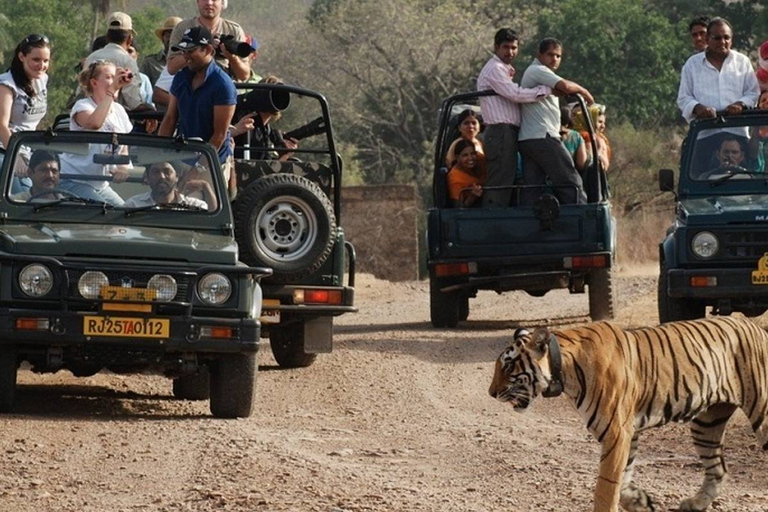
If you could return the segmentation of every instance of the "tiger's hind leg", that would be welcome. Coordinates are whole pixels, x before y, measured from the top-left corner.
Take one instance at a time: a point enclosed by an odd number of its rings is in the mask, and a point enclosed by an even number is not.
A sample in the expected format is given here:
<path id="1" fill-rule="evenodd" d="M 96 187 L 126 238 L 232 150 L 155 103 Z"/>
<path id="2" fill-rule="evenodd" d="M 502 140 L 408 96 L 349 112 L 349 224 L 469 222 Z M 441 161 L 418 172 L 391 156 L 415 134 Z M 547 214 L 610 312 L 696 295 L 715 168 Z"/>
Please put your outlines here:
<path id="1" fill-rule="evenodd" d="M 748 416 L 748 418 L 763 450 L 768 450 L 768 401 L 760 398 L 758 404 L 747 403 L 741 408 Z M 752 414 L 750 416 L 750 410 L 752 410 Z"/>
<path id="2" fill-rule="evenodd" d="M 693 497 L 685 499 L 681 502 L 679 510 L 686 512 L 691 511 L 699 512 L 706 510 L 719 493 L 724 478 L 727 471 L 722 452 L 722 442 L 727 424 L 732 415 L 736 411 L 736 406 L 731 404 L 715 404 L 692 421 L 691 428 L 695 448 L 705 469 L 705 477 L 700 489 Z"/>
<path id="3" fill-rule="evenodd" d="M 632 438 L 628 460 L 624 473 L 620 495 L 620 503 L 623 509 L 629 512 L 655 512 L 656 508 L 645 491 L 638 486 L 632 479 L 639 434 L 636 432 Z"/>

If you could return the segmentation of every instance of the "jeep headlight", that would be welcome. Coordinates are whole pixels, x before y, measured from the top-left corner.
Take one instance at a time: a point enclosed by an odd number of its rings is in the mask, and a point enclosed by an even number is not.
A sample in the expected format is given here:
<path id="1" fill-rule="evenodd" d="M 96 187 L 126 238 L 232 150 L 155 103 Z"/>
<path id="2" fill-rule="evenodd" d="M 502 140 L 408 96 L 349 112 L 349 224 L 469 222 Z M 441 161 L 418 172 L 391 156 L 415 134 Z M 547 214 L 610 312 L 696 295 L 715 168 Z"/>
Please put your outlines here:
<path id="1" fill-rule="evenodd" d="M 53 286 L 53 277 L 51 272 L 45 265 L 39 264 L 30 264 L 23 268 L 19 275 L 19 285 L 22 291 L 27 295 L 31 297 L 40 297 L 44 296 L 50 292 Z"/>
<path id="2" fill-rule="evenodd" d="M 99 271 L 86 271 L 80 278 L 78 282 L 78 289 L 82 297 L 93 300 L 98 299 L 100 295 L 102 287 L 109 286 L 109 280 L 105 274 Z"/>
<path id="3" fill-rule="evenodd" d="M 232 292 L 232 288 L 230 280 L 222 274 L 218 273 L 208 273 L 198 283 L 197 288 L 198 294 L 202 301 L 211 305 L 218 305 L 222 304 L 228 300 Z"/>
<path id="4" fill-rule="evenodd" d="M 712 232 L 702 231 L 694 236 L 692 240 L 691 247 L 694 254 L 700 258 L 705 259 L 711 258 L 718 252 L 719 246 L 719 242 L 717 238 Z"/>
<path id="5" fill-rule="evenodd" d="M 149 281 L 146 288 L 156 290 L 156 299 L 159 301 L 169 302 L 176 296 L 178 288 L 176 280 L 171 275 L 159 274 L 153 276 Z"/>

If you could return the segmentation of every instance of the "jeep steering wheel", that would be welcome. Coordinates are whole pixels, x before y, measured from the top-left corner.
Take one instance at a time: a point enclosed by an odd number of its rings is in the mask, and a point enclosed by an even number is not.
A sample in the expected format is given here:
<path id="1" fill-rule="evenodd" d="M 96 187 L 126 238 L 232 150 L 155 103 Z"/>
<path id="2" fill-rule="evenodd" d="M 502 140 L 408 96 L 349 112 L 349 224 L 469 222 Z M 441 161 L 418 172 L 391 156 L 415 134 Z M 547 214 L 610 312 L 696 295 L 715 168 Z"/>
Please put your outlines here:
<path id="1" fill-rule="evenodd" d="M 733 164 L 725 164 L 704 173 L 699 177 L 702 179 L 710 179 L 718 174 L 725 174 L 729 173 L 751 175 L 751 171 L 741 166 Z"/>

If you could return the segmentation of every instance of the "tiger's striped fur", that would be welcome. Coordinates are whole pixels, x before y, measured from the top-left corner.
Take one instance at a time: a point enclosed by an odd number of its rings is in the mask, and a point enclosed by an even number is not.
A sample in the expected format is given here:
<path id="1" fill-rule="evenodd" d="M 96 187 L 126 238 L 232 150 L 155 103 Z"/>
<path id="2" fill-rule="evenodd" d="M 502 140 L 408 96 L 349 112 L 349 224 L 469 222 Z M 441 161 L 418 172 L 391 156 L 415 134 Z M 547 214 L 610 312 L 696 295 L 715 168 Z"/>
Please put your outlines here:
<path id="1" fill-rule="evenodd" d="M 768 333 L 749 320 L 729 317 L 669 323 L 657 327 L 625 330 L 613 324 L 601 322 L 554 333 L 562 352 L 564 394 L 570 398 L 592 434 L 603 445 L 594 498 L 594 511 L 615 512 L 620 504 L 626 510 L 635 512 L 656 510 L 650 498 L 632 479 L 638 436 L 641 431 L 673 421 L 690 421 L 695 448 L 705 469 L 704 481 L 697 494 L 680 502 L 680 511 L 704 511 L 718 494 L 726 472 L 722 444 L 726 424 L 738 407 L 744 411 L 763 449 L 768 451 Z M 533 334 L 518 329 L 513 344 L 499 356 L 489 392 L 491 396 L 510 403 L 517 409 L 526 409 L 549 383 L 550 371 L 547 343 L 550 333 L 545 329 L 537 329 Z"/>

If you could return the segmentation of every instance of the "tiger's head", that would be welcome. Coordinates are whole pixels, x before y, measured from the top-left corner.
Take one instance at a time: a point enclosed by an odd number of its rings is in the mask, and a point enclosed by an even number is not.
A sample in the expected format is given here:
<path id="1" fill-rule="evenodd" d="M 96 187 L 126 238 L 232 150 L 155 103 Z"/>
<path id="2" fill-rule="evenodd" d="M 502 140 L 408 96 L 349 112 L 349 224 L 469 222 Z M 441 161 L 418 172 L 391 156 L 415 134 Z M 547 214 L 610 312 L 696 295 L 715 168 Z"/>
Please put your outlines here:
<path id="1" fill-rule="evenodd" d="M 503 351 L 496 362 L 494 375 L 489 390 L 490 396 L 504 402 L 509 402 L 516 411 L 524 411 L 529 407 L 535 398 L 541 394 L 543 390 L 547 388 L 549 381 L 549 367 L 543 368 L 539 362 L 547 354 L 547 345 L 550 334 L 546 328 L 538 328 L 532 334 L 527 330 L 522 328 L 515 330 L 513 344 Z"/>

